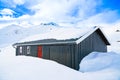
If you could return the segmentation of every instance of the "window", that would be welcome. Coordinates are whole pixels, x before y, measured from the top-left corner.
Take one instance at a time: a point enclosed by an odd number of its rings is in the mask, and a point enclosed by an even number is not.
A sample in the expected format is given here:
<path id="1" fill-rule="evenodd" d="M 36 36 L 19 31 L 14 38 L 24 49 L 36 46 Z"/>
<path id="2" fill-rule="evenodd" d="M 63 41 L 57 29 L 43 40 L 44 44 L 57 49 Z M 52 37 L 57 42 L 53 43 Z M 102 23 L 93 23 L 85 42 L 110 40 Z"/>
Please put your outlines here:
<path id="1" fill-rule="evenodd" d="M 20 51 L 18 52 L 22 53 L 22 49 L 21 45 L 19 49 Z"/>
<path id="2" fill-rule="evenodd" d="M 30 46 L 27 46 L 27 54 L 30 54 Z"/>

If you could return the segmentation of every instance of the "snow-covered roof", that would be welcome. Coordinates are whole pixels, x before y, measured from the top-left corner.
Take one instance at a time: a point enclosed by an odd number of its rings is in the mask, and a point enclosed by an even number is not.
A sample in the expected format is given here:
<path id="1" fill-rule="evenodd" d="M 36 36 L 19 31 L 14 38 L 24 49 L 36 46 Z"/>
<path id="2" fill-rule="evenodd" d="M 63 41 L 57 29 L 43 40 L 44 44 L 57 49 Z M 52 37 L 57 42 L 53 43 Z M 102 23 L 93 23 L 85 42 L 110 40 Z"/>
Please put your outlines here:
<path id="1" fill-rule="evenodd" d="M 103 39 L 107 45 L 110 45 L 110 43 L 103 31 L 100 27 L 95 26 L 95 27 L 84 35 L 76 41 L 77 44 L 84 40 L 86 38 L 94 32 L 97 31 L 99 32 L 100 36 L 102 36 Z"/>
<path id="2" fill-rule="evenodd" d="M 86 28 L 88 29 L 84 28 L 60 28 L 59 30 L 53 31 L 52 31 L 48 33 L 37 35 L 31 37 L 27 37 L 29 38 L 23 40 L 21 43 L 17 43 L 13 45 L 40 45 L 55 44 L 64 44 L 68 43 L 72 44 L 70 43 L 78 44 L 94 32 L 97 31 L 98 31 L 107 45 L 110 45 L 110 43 L 103 32 L 100 27 L 94 27 L 92 28 Z"/>

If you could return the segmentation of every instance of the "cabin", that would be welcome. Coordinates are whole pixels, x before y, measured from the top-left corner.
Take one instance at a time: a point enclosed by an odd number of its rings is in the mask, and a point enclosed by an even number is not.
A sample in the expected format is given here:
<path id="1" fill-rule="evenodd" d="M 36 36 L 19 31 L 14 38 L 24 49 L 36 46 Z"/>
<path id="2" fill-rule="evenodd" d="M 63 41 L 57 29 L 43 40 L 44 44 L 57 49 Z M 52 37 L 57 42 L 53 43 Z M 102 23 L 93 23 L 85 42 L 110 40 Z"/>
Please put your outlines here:
<path id="1" fill-rule="evenodd" d="M 79 38 L 74 38 L 61 40 L 55 39 L 46 39 L 30 41 L 18 43 L 13 44 L 13 45 L 16 49 L 16 53 L 17 57 L 19 55 L 31 56 L 45 59 L 52 60 L 69 67 L 76 70 L 79 70 L 79 65 L 81 61 L 85 56 L 94 51 L 105 52 L 107 52 L 107 45 L 110 45 L 110 42 L 108 40 L 100 27 L 94 27 L 78 37 Z"/>

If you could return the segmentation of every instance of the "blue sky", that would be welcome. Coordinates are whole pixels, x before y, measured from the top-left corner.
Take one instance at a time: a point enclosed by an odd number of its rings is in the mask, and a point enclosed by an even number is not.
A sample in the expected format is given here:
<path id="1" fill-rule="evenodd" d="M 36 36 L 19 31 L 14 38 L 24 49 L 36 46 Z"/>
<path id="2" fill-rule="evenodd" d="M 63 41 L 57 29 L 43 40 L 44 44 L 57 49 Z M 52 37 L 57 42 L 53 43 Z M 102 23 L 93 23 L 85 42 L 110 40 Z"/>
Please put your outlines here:
<path id="1" fill-rule="evenodd" d="M 2 10 L 6 8 L 10 9 L 16 12 L 16 13 L 13 14 L 14 18 L 15 16 L 16 18 L 26 14 L 31 15 L 35 14 L 34 13 L 34 12 L 27 8 L 23 5 L 16 5 L 16 7 L 12 7 L 11 4 L 3 3 L 5 2 L 0 1 L 0 10 Z M 0 14 L 1 17 L 3 15 L 1 14 Z"/>
<path id="2" fill-rule="evenodd" d="M 16 12 L 16 13 L 13 14 L 14 18 L 15 16 L 16 18 L 26 14 L 30 15 L 34 15 L 35 12 L 27 7 L 26 8 L 26 3 L 22 4 L 16 4 L 15 7 L 10 5 L 13 5 L 11 1 L 11 0 L 10 1 L 8 0 L 9 1 L 4 0 L 0 0 L 0 10 L 3 10 L 5 8 L 11 9 L 12 10 Z M 96 6 L 96 10 L 97 9 L 95 13 L 93 14 L 98 13 L 106 9 L 115 10 L 117 10 L 120 15 L 120 4 L 119 0 L 102 0 L 101 1 L 102 3 L 98 5 L 100 6 Z M 77 5 L 71 13 L 71 16 L 77 16 L 78 12 L 78 8 L 76 7 L 78 7 Z M 1 17 L 3 15 L 1 14 L 0 14 Z"/>
<path id="3" fill-rule="evenodd" d="M 92 20 L 93 23 L 93 18 L 94 20 L 95 18 L 94 22 L 100 23 L 103 22 L 107 22 L 109 23 L 114 22 L 120 19 L 120 4 L 119 0 L 0 0 L 0 22 L 4 23 L 7 19 L 8 22 L 12 20 L 19 21 L 28 21 L 29 23 L 33 22 L 46 21 L 52 21 L 67 22 L 65 21 L 72 22 L 83 21 L 88 20 Z"/>
<path id="4" fill-rule="evenodd" d="M 120 1 L 118 0 L 103 0 L 103 4 L 102 7 L 104 8 L 108 8 L 114 10 L 118 10 L 119 14 L 120 12 Z"/>

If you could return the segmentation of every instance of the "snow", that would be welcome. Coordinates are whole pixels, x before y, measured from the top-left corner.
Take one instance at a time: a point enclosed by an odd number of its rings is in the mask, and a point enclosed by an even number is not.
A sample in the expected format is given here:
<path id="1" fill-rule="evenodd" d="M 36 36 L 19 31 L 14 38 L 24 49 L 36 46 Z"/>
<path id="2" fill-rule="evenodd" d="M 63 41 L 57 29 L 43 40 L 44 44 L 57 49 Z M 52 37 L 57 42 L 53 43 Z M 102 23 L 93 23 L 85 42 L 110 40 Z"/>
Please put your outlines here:
<path id="1" fill-rule="evenodd" d="M 9 45 L 9 46 L 2 48 L 0 48 L 0 56 L 3 56 L 3 58 L 1 57 L 3 59 L 7 57 L 14 57 L 15 55 L 15 48 L 14 50 L 13 46 Z"/>
<path id="2" fill-rule="evenodd" d="M 107 53 L 103 52 L 105 53 L 99 52 L 93 52 L 91 53 L 87 56 L 81 61 L 80 68 L 81 68 L 80 71 L 85 72 L 97 71 L 108 68 L 114 68 L 119 70 L 120 68 L 120 62 L 119 64 L 120 60 L 120 55 L 114 52 L 109 52 Z"/>
<path id="3" fill-rule="evenodd" d="M 80 69 L 79 71 L 83 72 L 87 75 L 90 74 L 92 76 L 94 75 L 94 79 L 92 79 L 92 77 L 90 77 L 89 80 L 120 80 L 120 55 L 114 52 L 110 52 L 104 53 L 106 52 L 102 53 L 104 52 L 93 52 L 91 53 L 82 60 L 80 64 Z"/>
<path id="4" fill-rule="evenodd" d="M 74 70 L 63 65 L 56 63 L 58 62 L 42 59 L 33 57 L 23 56 L 15 56 L 15 50 L 12 46 L 13 43 L 21 41 L 26 41 L 35 40 L 52 38 L 59 39 L 64 39 L 77 38 L 83 35 L 90 30 L 91 30 L 91 28 L 81 27 L 66 27 L 58 26 L 46 25 L 48 26 L 40 25 L 27 28 L 20 27 L 22 26 L 14 25 L 9 25 L 9 26 L 2 29 L 0 29 L 0 72 L 0 80 L 120 80 L 120 53 L 110 52 L 106 53 L 98 52 L 93 52 L 91 53 L 82 60 L 80 64 L 80 70 L 78 71 Z M 17 33 L 16 31 L 17 29 Z M 4 48 L 3 46 L 4 44 Z"/>
<path id="5" fill-rule="evenodd" d="M 39 58 L 24 56 L 15 56 L 15 49 L 11 46 L 7 46 L 9 47 L 1 48 L 0 57 L 0 80 L 120 80 L 120 55 L 115 53 L 116 52 L 101 53 L 103 52 L 95 52 L 91 53 L 83 59 L 80 65 L 81 68 L 80 71 L 77 71 L 60 64 L 57 63 L 57 62 L 49 60 L 47 60 Z"/>
<path id="6" fill-rule="evenodd" d="M 69 27 L 70 28 L 66 27 L 63 28 L 63 27 L 60 28 L 59 28 L 52 30 L 49 32 L 43 34 L 39 34 L 32 36 L 28 37 L 25 39 L 21 40 L 21 42 L 32 41 L 44 39 L 53 39 L 62 40 L 71 39 L 74 38 L 72 39 L 78 38 L 82 36 L 94 28 L 89 28 L 85 29 L 87 28 L 81 28 L 83 27 L 79 28 Z"/>
<path id="7" fill-rule="evenodd" d="M 55 26 L 46 26 L 42 25 L 34 26 L 29 28 L 25 28 L 18 25 L 13 24 L 8 26 L 7 26 L 1 29 L 0 30 L 0 47 L 4 47 L 10 45 L 8 44 L 12 44 L 16 43 L 25 38 L 31 36 L 38 34 L 43 34 L 49 32 L 51 32 L 51 30 L 56 30 L 57 27 Z"/>
<path id="8" fill-rule="evenodd" d="M 29 57 L 21 56 L 20 56 L 18 57 L 16 57 L 10 58 L 3 62 L 3 61 L 1 62 L 0 60 L 0 64 L 3 64 L 0 67 L 1 70 L 0 75 L 0 80 L 71 80 L 75 79 L 75 76 L 77 75 L 72 76 L 73 72 L 74 74 L 78 74 L 77 71 L 72 70 L 64 66 L 57 64 L 56 62 L 45 60 Z M 68 72 L 69 74 L 69 75 L 67 74 Z"/>
<path id="9" fill-rule="evenodd" d="M 46 60 L 38 58 L 22 56 L 16 56 L 14 55 L 13 57 L 14 52 L 14 48 L 13 50 L 11 46 L 8 46 L 8 47 L 1 49 L 0 62 L 0 80 L 73 80 L 78 78 L 79 76 L 77 75 L 83 74 L 76 71 L 65 66 L 61 65 L 56 62 L 48 60 Z M 10 52 L 7 52 L 7 50 L 10 50 Z"/>

